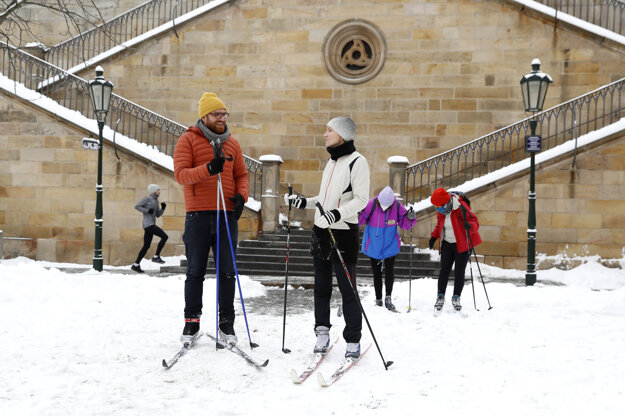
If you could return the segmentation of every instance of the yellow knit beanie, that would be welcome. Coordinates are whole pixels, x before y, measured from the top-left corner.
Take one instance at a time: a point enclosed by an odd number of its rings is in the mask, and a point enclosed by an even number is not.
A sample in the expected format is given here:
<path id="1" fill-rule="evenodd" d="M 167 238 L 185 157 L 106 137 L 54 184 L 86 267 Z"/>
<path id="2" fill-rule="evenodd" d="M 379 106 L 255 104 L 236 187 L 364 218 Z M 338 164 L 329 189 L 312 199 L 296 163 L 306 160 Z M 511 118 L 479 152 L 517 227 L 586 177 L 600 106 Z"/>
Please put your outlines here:
<path id="1" fill-rule="evenodd" d="M 227 108 L 223 102 L 213 93 L 204 93 L 201 98 L 199 102 L 198 113 L 200 119 L 209 113 L 219 109 L 225 109 L 227 112 Z"/>

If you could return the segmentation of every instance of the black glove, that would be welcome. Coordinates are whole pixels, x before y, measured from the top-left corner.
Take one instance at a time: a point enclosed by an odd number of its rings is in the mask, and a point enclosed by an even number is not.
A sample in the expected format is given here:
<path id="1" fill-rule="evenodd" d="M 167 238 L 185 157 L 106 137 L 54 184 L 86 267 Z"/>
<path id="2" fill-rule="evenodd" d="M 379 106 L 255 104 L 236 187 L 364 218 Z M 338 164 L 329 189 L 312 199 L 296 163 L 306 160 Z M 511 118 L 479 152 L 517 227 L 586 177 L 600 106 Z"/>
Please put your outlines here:
<path id="1" fill-rule="evenodd" d="M 241 194 L 238 193 L 231 197 L 229 199 L 234 202 L 234 211 L 233 215 L 237 220 L 241 217 L 243 210 L 245 202 L 245 201 Z"/>
<path id="2" fill-rule="evenodd" d="M 223 157 L 215 157 L 206 165 L 210 175 L 215 175 L 219 173 L 223 172 L 223 167 L 225 162 L 225 158 Z"/>
<path id="3" fill-rule="evenodd" d="M 472 230 L 471 229 L 471 227 L 470 223 L 466 222 L 464 222 L 464 228 L 468 231 Z"/>
<path id="4" fill-rule="evenodd" d="M 341 216 L 337 208 L 326 212 L 315 221 L 315 225 L 320 228 L 328 228 L 332 224 L 340 220 Z"/>
<path id="5" fill-rule="evenodd" d="M 414 211 L 412 206 L 407 210 L 406 215 L 406 217 L 410 220 L 412 220 L 416 218 L 416 212 Z"/>
<path id="6" fill-rule="evenodd" d="M 153 214 L 154 213 L 154 209 L 152 208 L 151 207 L 148 211 L 149 214 Z"/>
<path id="7" fill-rule="evenodd" d="M 435 237 L 431 237 L 428 244 L 429 248 L 429 249 L 433 249 L 435 241 L 437 240 Z"/>
<path id="8" fill-rule="evenodd" d="M 166 204 L 167 203 L 163 202 L 161 204 L 161 209 L 164 210 L 165 210 L 166 206 Z"/>

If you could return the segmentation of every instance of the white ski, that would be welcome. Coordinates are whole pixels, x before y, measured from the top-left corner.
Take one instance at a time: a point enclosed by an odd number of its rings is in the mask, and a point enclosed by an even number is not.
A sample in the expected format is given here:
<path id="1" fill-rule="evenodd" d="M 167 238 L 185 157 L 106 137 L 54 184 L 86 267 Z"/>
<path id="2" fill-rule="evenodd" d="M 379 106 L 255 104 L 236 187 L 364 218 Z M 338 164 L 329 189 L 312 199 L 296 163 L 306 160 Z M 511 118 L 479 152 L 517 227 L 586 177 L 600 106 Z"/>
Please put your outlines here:
<path id="1" fill-rule="evenodd" d="M 294 384 L 300 384 L 304 382 L 319 366 L 324 359 L 338 341 L 338 337 L 330 344 L 326 353 L 315 353 L 314 357 L 312 361 L 302 373 L 298 375 L 298 373 L 293 368 L 291 371 L 291 378 Z"/>
<path id="2" fill-rule="evenodd" d="M 166 369 L 170 369 L 178 360 L 180 358 L 186 354 L 195 344 L 199 338 L 204 334 L 198 331 L 193 337 L 190 342 L 184 344 L 180 351 L 173 357 L 167 362 L 164 358 L 162 361 L 162 366 Z"/>
<path id="3" fill-rule="evenodd" d="M 328 380 L 324 378 L 321 372 L 317 372 L 317 381 L 321 387 L 328 387 L 336 382 L 340 378 L 350 369 L 363 358 L 366 353 L 370 348 L 372 344 L 369 344 L 361 353 L 360 358 L 356 359 L 350 358 L 346 358 L 344 362 L 338 367 Z"/>

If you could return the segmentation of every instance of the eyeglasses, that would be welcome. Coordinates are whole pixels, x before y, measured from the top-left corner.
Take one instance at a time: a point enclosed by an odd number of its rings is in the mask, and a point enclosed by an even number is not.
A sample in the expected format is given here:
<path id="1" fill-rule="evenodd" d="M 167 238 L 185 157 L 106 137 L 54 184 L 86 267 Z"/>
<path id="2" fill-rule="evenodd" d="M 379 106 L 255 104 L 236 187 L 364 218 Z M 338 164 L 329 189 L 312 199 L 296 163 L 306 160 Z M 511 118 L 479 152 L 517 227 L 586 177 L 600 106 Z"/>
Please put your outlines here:
<path id="1" fill-rule="evenodd" d="M 209 113 L 209 115 L 216 119 L 228 119 L 229 115 L 228 111 L 223 113 Z"/>

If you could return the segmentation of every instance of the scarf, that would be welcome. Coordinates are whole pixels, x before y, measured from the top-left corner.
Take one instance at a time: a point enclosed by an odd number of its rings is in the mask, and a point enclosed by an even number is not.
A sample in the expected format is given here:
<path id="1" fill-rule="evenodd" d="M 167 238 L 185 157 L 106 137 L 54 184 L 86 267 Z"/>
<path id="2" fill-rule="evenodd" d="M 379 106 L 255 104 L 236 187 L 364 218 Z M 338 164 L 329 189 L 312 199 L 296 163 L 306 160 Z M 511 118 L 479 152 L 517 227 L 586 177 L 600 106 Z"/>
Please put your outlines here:
<path id="1" fill-rule="evenodd" d="M 353 153 L 356 149 L 353 141 L 350 140 L 338 146 L 334 147 L 327 147 L 326 149 L 330 155 L 332 160 L 336 160 L 341 157 Z"/>
<path id="2" fill-rule="evenodd" d="M 209 129 L 199 118 L 195 124 L 201 131 L 206 138 L 213 144 L 218 140 L 221 145 L 227 140 L 230 135 L 229 127 L 227 125 L 225 130 L 223 134 L 218 134 Z"/>

